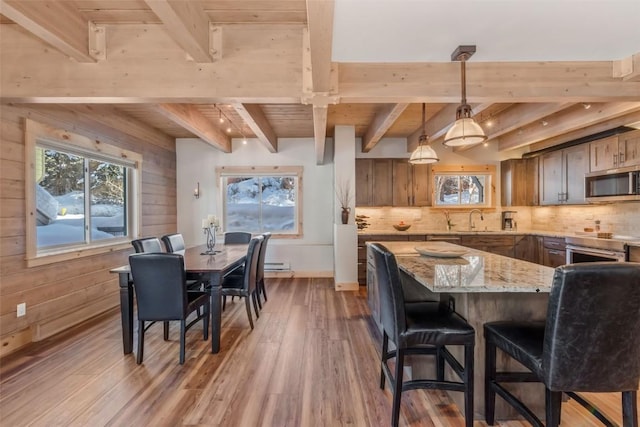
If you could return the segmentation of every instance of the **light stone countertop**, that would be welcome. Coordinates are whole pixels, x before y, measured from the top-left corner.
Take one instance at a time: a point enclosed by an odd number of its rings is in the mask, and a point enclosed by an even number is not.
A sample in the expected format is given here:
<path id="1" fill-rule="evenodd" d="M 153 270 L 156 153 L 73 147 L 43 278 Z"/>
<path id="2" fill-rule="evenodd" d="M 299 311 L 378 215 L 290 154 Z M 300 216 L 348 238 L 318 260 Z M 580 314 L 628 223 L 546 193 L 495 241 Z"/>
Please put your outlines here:
<path id="1" fill-rule="evenodd" d="M 453 293 L 462 293 L 469 292 L 480 293 L 503 292 L 517 292 L 546 293 L 550 292 L 554 272 L 553 268 L 468 248 L 446 242 L 386 242 L 380 242 L 389 249 L 396 257 L 399 268 L 431 291 L 438 293 L 446 292 Z M 460 257 L 450 258 L 444 258 L 421 255 L 416 251 L 415 247 L 424 249 L 443 250 L 462 250 L 466 253 Z"/>

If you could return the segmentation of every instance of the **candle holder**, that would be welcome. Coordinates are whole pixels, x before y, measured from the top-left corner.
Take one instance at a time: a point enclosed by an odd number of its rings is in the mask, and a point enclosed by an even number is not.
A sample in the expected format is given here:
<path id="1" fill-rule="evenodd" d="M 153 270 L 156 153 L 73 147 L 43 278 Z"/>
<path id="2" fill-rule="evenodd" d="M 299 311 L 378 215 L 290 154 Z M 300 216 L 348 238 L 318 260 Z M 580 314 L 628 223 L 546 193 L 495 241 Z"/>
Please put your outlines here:
<path id="1" fill-rule="evenodd" d="M 203 233 L 206 237 L 206 246 L 207 250 L 202 255 L 212 255 L 221 251 L 215 251 L 217 229 L 219 229 L 219 222 L 216 216 L 211 214 L 207 216 L 207 218 L 203 219 L 202 224 Z"/>

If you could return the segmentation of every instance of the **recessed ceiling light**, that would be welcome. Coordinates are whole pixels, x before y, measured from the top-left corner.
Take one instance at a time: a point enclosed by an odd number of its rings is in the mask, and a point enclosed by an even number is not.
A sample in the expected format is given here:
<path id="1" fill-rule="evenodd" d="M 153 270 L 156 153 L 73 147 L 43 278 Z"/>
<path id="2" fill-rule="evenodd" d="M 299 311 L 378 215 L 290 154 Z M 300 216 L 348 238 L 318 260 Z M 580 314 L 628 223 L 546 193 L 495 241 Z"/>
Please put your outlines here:
<path id="1" fill-rule="evenodd" d="M 585 110 L 587 110 L 591 108 L 591 104 L 587 103 L 583 103 L 582 105 Z"/>
<path id="2" fill-rule="evenodd" d="M 547 121 L 543 120 L 541 122 L 542 127 L 543 126 L 547 126 L 549 123 Z"/>

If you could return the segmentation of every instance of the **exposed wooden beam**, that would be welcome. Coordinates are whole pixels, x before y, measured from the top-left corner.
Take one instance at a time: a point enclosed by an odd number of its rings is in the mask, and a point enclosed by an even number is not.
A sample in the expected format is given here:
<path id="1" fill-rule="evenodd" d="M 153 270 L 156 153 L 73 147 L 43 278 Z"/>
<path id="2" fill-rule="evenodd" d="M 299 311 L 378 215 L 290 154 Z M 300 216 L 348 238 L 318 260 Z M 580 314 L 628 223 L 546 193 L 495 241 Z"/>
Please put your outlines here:
<path id="1" fill-rule="evenodd" d="M 593 125 L 587 126 L 571 132 L 566 133 L 541 141 L 530 146 L 530 151 L 535 151 L 551 147 L 570 141 L 581 138 L 629 124 L 639 122 L 640 120 L 640 110 L 638 110 L 624 115 L 600 122 Z"/>
<path id="2" fill-rule="evenodd" d="M 326 146 L 326 131 L 328 106 L 317 106 L 313 105 L 314 136 L 316 156 L 316 161 L 317 165 L 323 165 L 325 156 Z"/>
<path id="3" fill-rule="evenodd" d="M 51 1 L 38 1 L 40 2 L 0 0 L 1 12 L 2 14 L 56 49 L 79 62 L 96 62 L 95 58 L 90 54 L 88 36 L 89 30 L 88 21 L 82 18 L 75 6 L 71 2 Z"/>
<path id="4" fill-rule="evenodd" d="M 146 3 L 160 19 L 171 36 L 187 53 L 189 56 L 199 63 L 213 62 L 213 59 L 210 51 L 209 40 L 209 19 L 199 2 L 195 2 L 179 0 L 145 0 Z"/>
<path id="5" fill-rule="evenodd" d="M 256 104 L 243 104 L 235 103 L 233 107 L 253 132 L 268 150 L 273 153 L 277 153 L 277 137 L 268 120 L 260 106 Z"/>
<path id="6" fill-rule="evenodd" d="M 625 81 L 640 81 L 640 53 L 637 53 L 628 57 L 618 61 L 613 61 L 613 76 L 616 78 L 621 78 Z"/>
<path id="7" fill-rule="evenodd" d="M 334 93 L 338 89 L 332 85 L 331 78 L 331 64 L 333 25 L 334 5 L 334 0 L 307 0 L 307 19 L 311 65 L 312 83 L 312 92 Z"/>
<path id="8" fill-rule="evenodd" d="M 204 141 L 214 147 L 226 153 L 231 153 L 231 138 L 221 130 L 212 124 L 210 120 L 203 115 L 195 106 L 184 104 L 157 104 L 150 107 L 172 121 L 196 135 Z"/>
<path id="9" fill-rule="evenodd" d="M 407 103 L 403 103 L 401 104 L 392 104 L 383 108 L 382 110 L 378 112 L 369 126 L 362 141 L 362 152 L 368 152 L 377 144 L 387 131 L 410 104 Z"/>
<path id="10" fill-rule="evenodd" d="M 546 120 L 546 126 L 537 122 L 521 128 L 517 131 L 504 135 L 498 139 L 499 143 L 499 151 L 510 150 L 558 136 L 567 133 L 640 110 L 640 102 L 623 102 L 618 103 L 592 104 L 591 108 L 587 110 L 581 105 L 576 105 L 561 112 Z"/>
<path id="11" fill-rule="evenodd" d="M 624 81 L 612 76 L 612 61 L 592 62 L 498 62 L 468 63 L 466 75 L 467 99 L 472 102 L 515 103 L 522 102 L 588 102 L 633 101 L 640 98 L 640 82 Z M 426 98 L 435 103 L 452 103 L 459 102 L 460 85 L 458 63 L 339 63 L 339 94 L 342 102 L 348 103 L 359 102 L 365 103 L 388 102 L 419 102 Z"/>

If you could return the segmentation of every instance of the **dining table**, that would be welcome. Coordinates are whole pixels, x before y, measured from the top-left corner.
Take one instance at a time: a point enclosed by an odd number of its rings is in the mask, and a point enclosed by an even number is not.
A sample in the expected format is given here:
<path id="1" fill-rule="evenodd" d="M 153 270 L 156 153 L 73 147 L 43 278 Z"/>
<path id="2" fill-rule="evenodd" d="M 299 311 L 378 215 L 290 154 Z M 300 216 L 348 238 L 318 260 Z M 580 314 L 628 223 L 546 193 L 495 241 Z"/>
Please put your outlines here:
<path id="1" fill-rule="evenodd" d="M 188 274 L 197 274 L 201 276 L 204 282 L 208 282 L 206 288 L 210 295 L 211 331 L 211 353 L 218 353 L 220 349 L 221 322 L 222 316 L 221 289 L 222 281 L 225 275 L 244 264 L 249 244 L 216 244 L 214 254 L 207 253 L 207 247 L 204 245 L 187 248 L 184 252 L 185 269 Z M 124 355 L 133 352 L 133 329 L 134 321 L 133 312 L 134 304 L 133 300 L 135 284 L 131 276 L 129 264 L 109 270 L 113 273 L 118 274 L 119 280 L 122 335 Z"/>

